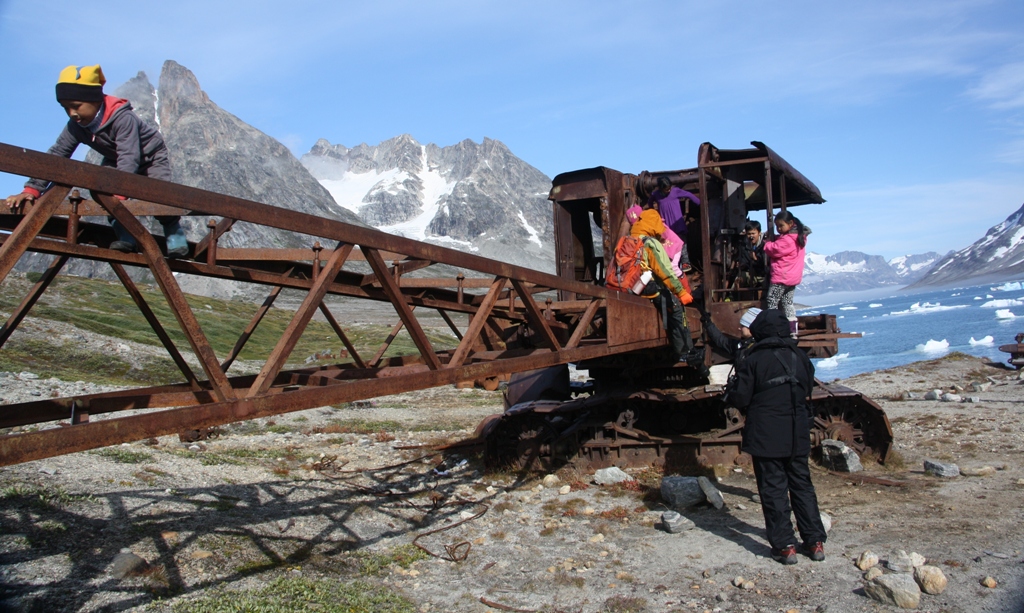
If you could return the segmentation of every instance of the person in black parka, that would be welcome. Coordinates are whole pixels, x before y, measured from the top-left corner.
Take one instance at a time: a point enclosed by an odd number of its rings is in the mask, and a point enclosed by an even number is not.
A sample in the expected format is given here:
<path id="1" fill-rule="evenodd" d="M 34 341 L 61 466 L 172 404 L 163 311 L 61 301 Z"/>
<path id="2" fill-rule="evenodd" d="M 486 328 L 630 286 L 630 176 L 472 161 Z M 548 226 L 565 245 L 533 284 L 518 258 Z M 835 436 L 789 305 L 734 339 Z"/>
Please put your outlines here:
<path id="1" fill-rule="evenodd" d="M 735 379 L 729 384 L 728 397 L 729 403 L 746 413 L 742 449 L 751 455 L 773 558 L 785 564 L 796 564 L 796 546 L 790 514 L 795 514 L 805 554 L 817 561 L 824 560 L 823 546 L 826 536 L 809 470 L 811 408 L 808 401 L 814 382 L 814 368 L 807 356 L 790 336 L 789 324 L 784 312 L 767 308 L 756 317 L 749 327 L 755 342 L 744 360 L 737 364 Z"/>

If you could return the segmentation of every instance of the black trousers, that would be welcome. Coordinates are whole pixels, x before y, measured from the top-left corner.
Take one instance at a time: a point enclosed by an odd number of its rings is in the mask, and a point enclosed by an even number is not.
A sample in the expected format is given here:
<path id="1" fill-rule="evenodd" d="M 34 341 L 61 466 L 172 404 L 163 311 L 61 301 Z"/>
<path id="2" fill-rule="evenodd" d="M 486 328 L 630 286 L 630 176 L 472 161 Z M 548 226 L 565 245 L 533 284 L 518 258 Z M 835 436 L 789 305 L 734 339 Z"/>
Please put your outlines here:
<path id="1" fill-rule="evenodd" d="M 665 288 L 660 288 L 660 292 L 652 301 L 661 313 L 672 351 L 674 361 L 678 361 L 681 357 L 693 348 L 693 341 L 685 321 L 685 316 L 683 308 L 678 298 Z"/>
<path id="2" fill-rule="evenodd" d="M 771 547 L 779 549 L 796 544 L 790 516 L 792 512 L 795 516 L 801 539 L 804 543 L 826 542 L 826 534 L 821 519 L 815 491 L 810 476 L 807 455 L 792 457 L 776 458 L 753 457 L 753 465 L 766 526 L 767 537 Z"/>

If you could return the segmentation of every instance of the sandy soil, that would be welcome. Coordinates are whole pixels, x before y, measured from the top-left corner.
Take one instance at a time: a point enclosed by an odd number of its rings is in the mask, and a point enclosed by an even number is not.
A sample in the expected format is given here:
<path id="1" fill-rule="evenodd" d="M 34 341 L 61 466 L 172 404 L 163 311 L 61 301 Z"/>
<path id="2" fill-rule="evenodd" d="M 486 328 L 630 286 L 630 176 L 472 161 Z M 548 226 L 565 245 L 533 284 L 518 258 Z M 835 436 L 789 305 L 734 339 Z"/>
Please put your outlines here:
<path id="1" fill-rule="evenodd" d="M 854 558 L 869 549 L 884 559 L 899 550 L 918 552 L 943 571 L 950 584 L 942 595 L 922 595 L 920 611 L 1024 611 L 1024 536 L 1021 495 L 1024 490 L 1024 388 L 1016 374 L 971 358 L 948 358 L 860 376 L 842 383 L 879 399 L 893 423 L 897 455 L 889 466 L 867 465 L 864 473 L 836 476 L 814 466 L 813 475 L 822 509 L 833 518 L 826 561 L 785 567 L 770 560 L 752 474 L 729 471 L 718 483 L 726 508 L 700 507 L 684 512 L 697 526 L 677 535 L 658 529 L 663 504 L 643 488 L 588 486 L 589 476 L 565 471 L 551 488 L 508 474 L 485 474 L 474 457 L 442 456 L 414 447 L 467 436 L 480 418 L 501 408 L 498 393 L 448 388 L 382 398 L 341 408 L 326 407 L 228 427 L 221 437 L 189 447 L 172 437 L 0 468 L 0 611 L 166 611 L 223 589 L 250 590 L 281 576 L 365 580 L 405 596 L 421 611 L 851 611 L 893 610 L 866 597 Z M 898 399 L 902 393 L 994 381 L 975 404 Z M 956 463 L 963 469 L 994 468 L 992 475 L 943 479 L 923 474 L 924 458 Z M 115 556 L 129 550 L 150 564 L 146 571 L 116 579 Z M 449 545 L 461 562 L 423 555 L 410 565 L 407 554 L 416 535 L 448 527 L 418 542 L 443 558 Z M 861 483 L 864 475 L 898 481 L 903 485 Z M 638 473 L 641 483 L 657 485 L 657 473 Z M 732 585 L 739 575 L 754 584 L 746 590 Z M 985 576 L 997 580 L 995 589 L 980 585 Z M 382 568 L 367 566 L 367 560 L 382 560 Z"/>

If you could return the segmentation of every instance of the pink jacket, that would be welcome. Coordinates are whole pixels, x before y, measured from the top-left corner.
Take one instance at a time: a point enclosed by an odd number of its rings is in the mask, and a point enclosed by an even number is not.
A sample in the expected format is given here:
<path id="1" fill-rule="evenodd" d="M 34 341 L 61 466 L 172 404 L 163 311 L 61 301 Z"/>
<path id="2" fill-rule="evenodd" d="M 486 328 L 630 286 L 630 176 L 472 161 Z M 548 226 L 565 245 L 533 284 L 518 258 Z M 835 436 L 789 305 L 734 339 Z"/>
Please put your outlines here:
<path id="1" fill-rule="evenodd" d="M 802 280 L 802 275 L 804 267 L 805 248 L 797 245 L 797 236 L 795 232 L 779 236 L 773 241 L 766 241 L 764 250 L 770 259 L 770 275 L 771 283 L 793 286 L 799 285 Z"/>

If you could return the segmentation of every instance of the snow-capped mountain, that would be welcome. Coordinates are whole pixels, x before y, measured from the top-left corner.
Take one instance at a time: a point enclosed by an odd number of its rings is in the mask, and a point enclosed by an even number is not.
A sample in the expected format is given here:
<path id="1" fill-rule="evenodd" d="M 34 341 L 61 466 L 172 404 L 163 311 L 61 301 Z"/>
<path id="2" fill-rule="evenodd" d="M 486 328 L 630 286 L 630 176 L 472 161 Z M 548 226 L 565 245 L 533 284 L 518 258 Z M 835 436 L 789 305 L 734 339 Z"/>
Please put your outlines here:
<path id="1" fill-rule="evenodd" d="M 931 268 L 928 273 L 912 286 L 917 287 L 950 285 L 967 281 L 987 282 L 1019 278 L 1024 276 L 1024 205 L 1001 223 L 989 229 L 985 236 L 966 248 L 946 255 Z"/>
<path id="2" fill-rule="evenodd" d="M 938 260 L 944 256 L 936 252 L 929 252 L 924 254 L 899 256 L 888 261 L 888 263 L 905 284 L 910 284 L 915 282 L 924 276 Z"/>
<path id="3" fill-rule="evenodd" d="M 373 146 L 363 144 L 350 148 L 321 139 L 300 159 L 310 173 L 330 192 L 340 208 L 357 215 L 363 222 L 384 231 L 550 272 L 554 269 L 554 253 L 551 205 L 547 198 L 551 179 L 517 157 L 502 142 L 486 138 L 479 144 L 468 139 L 448 147 L 420 143 L 408 135 L 402 135 Z"/>
<path id="4" fill-rule="evenodd" d="M 887 262 L 882 256 L 872 255 L 854 251 L 845 251 L 830 255 L 824 255 L 812 252 L 806 254 L 803 280 L 798 290 L 802 294 L 818 294 L 842 291 L 858 291 L 888 286 L 899 287 L 913 282 L 926 273 L 930 264 L 940 258 L 939 254 L 932 252 L 924 254 L 901 256 Z"/>

